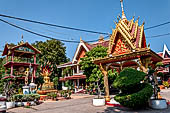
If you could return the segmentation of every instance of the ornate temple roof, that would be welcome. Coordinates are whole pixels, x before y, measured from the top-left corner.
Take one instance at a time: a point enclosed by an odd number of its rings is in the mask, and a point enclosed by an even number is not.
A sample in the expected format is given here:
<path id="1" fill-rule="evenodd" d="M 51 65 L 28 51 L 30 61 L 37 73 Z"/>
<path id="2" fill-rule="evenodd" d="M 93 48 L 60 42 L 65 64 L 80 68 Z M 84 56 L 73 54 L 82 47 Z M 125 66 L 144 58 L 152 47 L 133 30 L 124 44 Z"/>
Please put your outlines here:
<path id="1" fill-rule="evenodd" d="M 134 20 L 134 16 L 129 22 L 126 18 L 122 19 L 120 18 L 119 22 L 117 23 L 116 24 L 116 28 L 111 31 L 113 31 L 111 36 L 110 39 L 109 45 L 108 54 L 112 54 L 116 53 L 120 54 L 121 52 L 125 53 L 123 52 L 131 51 L 137 49 L 146 48 L 146 41 L 144 31 L 144 23 L 141 25 L 138 24 L 138 21 L 139 17 L 135 22 Z"/>
<path id="2" fill-rule="evenodd" d="M 132 59 L 127 57 L 130 57 L 137 58 L 140 56 L 146 56 L 150 55 L 154 58 L 151 58 L 155 61 L 161 61 L 162 58 L 155 53 L 155 52 L 151 50 L 149 46 L 147 48 L 146 41 L 144 30 L 144 21 L 140 26 L 139 23 L 139 16 L 135 21 L 134 17 L 130 20 L 127 19 L 124 12 L 123 5 L 123 0 L 119 0 L 121 1 L 122 15 L 123 16 L 118 18 L 118 22 L 113 22 L 116 24 L 116 28 L 114 29 L 112 29 L 112 33 L 110 37 L 108 49 L 108 56 L 104 58 L 100 58 L 95 60 L 95 63 L 108 62 L 124 59 L 125 60 Z"/>
<path id="3" fill-rule="evenodd" d="M 119 54 L 129 52 L 136 49 L 146 48 L 146 41 L 144 31 L 144 21 L 140 26 L 138 22 L 139 18 L 139 16 L 134 22 L 134 16 L 129 22 L 126 17 L 124 12 L 123 5 L 123 0 L 120 0 L 121 4 L 122 13 L 122 17 L 120 17 L 118 18 L 118 22 L 115 22 L 116 26 L 116 28 L 112 30 L 112 34 L 110 38 L 109 45 L 108 54 L 112 54 L 114 57 L 114 54 Z"/>
<path id="4" fill-rule="evenodd" d="M 84 41 L 80 38 L 80 42 L 79 45 L 78 45 L 72 60 L 72 62 L 68 62 L 57 66 L 57 68 L 63 68 L 71 66 L 75 66 L 73 65 L 77 64 L 78 57 L 83 57 L 79 55 L 81 54 L 83 50 L 87 52 L 94 48 L 95 47 L 100 45 L 106 47 L 108 47 L 109 43 L 109 40 L 104 40 L 104 37 L 102 36 L 100 36 L 98 41 L 92 43 L 88 43 Z"/>
<path id="5" fill-rule="evenodd" d="M 11 55 L 11 51 L 17 50 L 18 48 L 23 47 L 27 47 L 32 50 L 36 53 L 40 54 L 41 52 L 35 48 L 27 42 L 23 43 L 25 42 L 21 42 L 17 45 L 14 45 L 6 44 L 3 52 L 2 56 L 7 55 Z M 30 54 L 33 52 L 26 51 L 25 52 L 29 54 L 30 52 Z M 22 51 L 16 51 L 16 53 L 20 53 Z M 24 52 L 23 50 L 22 52 Z"/>
<path id="6" fill-rule="evenodd" d="M 164 45 L 163 52 L 160 52 L 157 54 L 163 58 L 169 58 L 170 60 L 170 52 L 167 47 L 165 43 Z"/>

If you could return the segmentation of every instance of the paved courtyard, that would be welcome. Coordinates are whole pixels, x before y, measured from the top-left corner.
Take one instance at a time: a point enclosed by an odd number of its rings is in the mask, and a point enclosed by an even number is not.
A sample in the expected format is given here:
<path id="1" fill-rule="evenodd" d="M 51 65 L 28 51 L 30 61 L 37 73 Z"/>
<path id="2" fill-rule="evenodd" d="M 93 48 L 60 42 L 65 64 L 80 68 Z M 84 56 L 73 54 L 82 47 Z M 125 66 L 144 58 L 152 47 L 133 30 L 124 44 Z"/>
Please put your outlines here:
<path id="1" fill-rule="evenodd" d="M 33 106 L 30 108 L 18 107 L 20 108 L 15 108 L 7 110 L 8 113 L 170 113 L 170 107 L 167 108 L 169 109 L 161 110 L 154 110 L 149 108 L 138 110 L 132 110 L 127 108 L 121 107 L 123 108 L 117 107 L 106 106 L 98 107 L 94 107 L 92 104 L 92 99 L 95 96 L 83 95 L 79 94 L 81 95 L 72 95 L 73 99 L 61 101 L 51 102 L 45 102 L 37 106 Z M 170 89 L 166 89 L 168 90 L 162 90 L 161 93 L 162 96 L 167 99 L 170 100 Z"/>

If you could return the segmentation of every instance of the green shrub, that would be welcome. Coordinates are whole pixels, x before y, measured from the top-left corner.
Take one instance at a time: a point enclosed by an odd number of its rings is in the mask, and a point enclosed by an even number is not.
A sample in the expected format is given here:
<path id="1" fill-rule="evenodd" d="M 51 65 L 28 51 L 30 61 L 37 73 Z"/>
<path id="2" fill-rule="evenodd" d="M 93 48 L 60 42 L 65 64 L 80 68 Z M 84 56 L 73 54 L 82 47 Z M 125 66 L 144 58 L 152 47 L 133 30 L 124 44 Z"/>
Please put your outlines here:
<path id="1" fill-rule="evenodd" d="M 144 72 L 138 71 L 132 68 L 125 68 L 116 79 L 113 84 L 114 87 L 120 89 L 121 91 L 121 93 L 115 96 L 114 99 L 120 103 L 122 105 L 126 107 L 132 108 L 136 108 L 146 106 L 149 98 L 151 97 L 153 93 L 153 89 L 151 85 L 146 83 L 140 82 L 143 81 L 146 74 Z"/>
<path id="2" fill-rule="evenodd" d="M 122 93 L 115 96 L 114 99 L 120 103 L 122 105 L 126 107 L 134 108 L 138 108 L 144 106 L 146 106 L 149 98 L 151 97 L 153 93 L 153 89 L 151 85 L 149 84 L 141 84 L 143 85 L 143 89 L 137 92 L 127 95 Z"/>
<path id="3" fill-rule="evenodd" d="M 144 78 L 146 74 L 144 72 L 138 71 L 132 68 L 125 68 L 124 70 L 120 72 L 120 74 L 116 79 L 113 84 L 114 87 L 125 91 L 130 89 L 131 91 L 131 89 L 141 83 L 139 82 L 142 81 Z"/>
<path id="4" fill-rule="evenodd" d="M 39 100 L 40 99 L 40 95 L 38 94 L 29 94 L 25 95 L 21 94 L 15 94 L 17 95 L 13 95 L 13 97 L 14 101 L 19 102 L 25 102 L 30 101 Z"/>
<path id="5" fill-rule="evenodd" d="M 57 93 L 55 92 L 50 92 L 52 93 L 47 93 L 48 98 L 57 98 Z"/>

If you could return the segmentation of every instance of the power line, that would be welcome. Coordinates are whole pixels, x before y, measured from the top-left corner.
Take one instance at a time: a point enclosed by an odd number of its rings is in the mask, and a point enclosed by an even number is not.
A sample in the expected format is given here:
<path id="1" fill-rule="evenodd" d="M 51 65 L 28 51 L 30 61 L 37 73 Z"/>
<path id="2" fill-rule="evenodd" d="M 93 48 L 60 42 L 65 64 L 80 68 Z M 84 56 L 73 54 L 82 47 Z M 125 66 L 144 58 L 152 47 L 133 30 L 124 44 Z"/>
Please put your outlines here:
<path id="1" fill-rule="evenodd" d="M 9 25 L 19 29 L 30 33 L 38 36 L 44 37 L 44 38 L 58 40 L 64 42 L 78 43 L 80 43 L 80 41 L 75 41 L 71 40 L 73 41 L 67 40 L 58 39 L 48 36 L 35 32 L 28 29 L 26 29 L 17 25 L 11 23 L 2 19 L 0 19 L 0 21 L 1 21 Z M 88 42 L 94 42 L 97 40 L 92 40 L 90 41 L 85 41 Z M 107 36 L 105 37 L 103 38 L 105 38 L 109 37 Z"/>
<path id="2" fill-rule="evenodd" d="M 95 31 L 88 30 L 82 29 L 71 27 L 59 25 L 47 23 L 39 21 L 32 20 L 28 19 L 21 18 L 12 16 L 1 14 L 0 15 L 2 17 L 10 18 L 14 19 L 28 22 L 39 24 L 51 26 L 61 28 L 73 30 L 85 32 L 97 34 L 109 35 L 109 33 L 107 33 Z M 149 27 L 148 27 L 143 30 L 147 30 L 162 26 L 168 24 L 170 24 L 170 21 L 163 23 Z"/>
<path id="3" fill-rule="evenodd" d="M 144 30 L 147 30 L 158 27 L 168 24 L 170 24 L 170 20 L 169 22 L 167 22 L 153 26 L 145 28 Z"/>
<path id="4" fill-rule="evenodd" d="M 157 35 L 146 37 L 147 38 L 155 38 L 165 36 L 170 35 L 170 32 L 168 33 Z"/>
<path id="5" fill-rule="evenodd" d="M 85 32 L 91 33 L 98 34 L 108 35 L 108 33 L 101 32 L 88 30 L 76 28 L 64 26 L 53 24 L 43 22 L 31 20 L 17 17 L 11 16 L 0 14 L 1 17 L 11 18 L 14 19 L 28 22 L 39 24 L 51 26 L 61 28 L 73 30 Z"/>
<path id="6" fill-rule="evenodd" d="M 80 43 L 80 41 L 75 41 L 65 40 L 53 38 L 49 36 L 44 35 L 30 30 L 24 28 L 14 24 L 10 23 L 9 22 L 2 19 L 0 19 L 0 21 L 1 21 L 9 25 L 22 30 L 33 34 L 39 36 L 49 39 L 53 39 L 58 40 L 64 42 L 78 43 Z M 153 36 L 145 37 L 148 38 L 152 38 L 165 36 L 170 35 L 170 33 L 166 33 L 166 34 L 155 35 Z M 92 40 L 90 41 L 85 41 L 88 42 L 95 42 L 99 40 Z M 109 36 L 104 37 L 104 39 L 109 37 L 111 35 L 107 35 Z"/>
<path id="7" fill-rule="evenodd" d="M 37 33 L 27 29 L 21 27 L 8 22 L 2 19 L 0 19 L 0 21 L 1 21 L 9 25 L 22 30 L 33 34 L 39 36 L 49 39 L 53 39 L 58 40 L 64 42 L 70 42 L 75 43 L 79 43 L 79 41 L 72 41 L 59 39 L 54 38 L 41 34 Z"/>

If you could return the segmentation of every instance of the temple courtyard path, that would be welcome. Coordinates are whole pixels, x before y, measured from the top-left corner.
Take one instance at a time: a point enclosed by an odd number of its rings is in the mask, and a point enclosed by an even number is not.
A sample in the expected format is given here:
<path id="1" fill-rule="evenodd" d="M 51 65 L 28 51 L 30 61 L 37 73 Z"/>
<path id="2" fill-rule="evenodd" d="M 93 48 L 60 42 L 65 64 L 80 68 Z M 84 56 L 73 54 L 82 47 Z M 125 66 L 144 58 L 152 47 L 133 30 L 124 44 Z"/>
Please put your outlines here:
<path id="1" fill-rule="evenodd" d="M 61 101 L 51 102 L 45 102 L 37 106 L 33 106 L 30 108 L 18 107 L 20 108 L 15 108 L 7 110 L 7 113 L 170 113 L 170 107 L 169 105 L 168 109 L 162 110 L 154 110 L 150 108 L 143 109 L 139 110 L 132 110 L 127 108 L 121 107 L 123 108 L 117 107 L 106 106 L 98 107 L 94 107 L 92 104 L 92 100 L 94 97 L 95 96 L 83 95 L 80 94 L 76 95 L 72 95 L 73 99 Z M 161 91 L 161 96 L 162 96 L 167 99 L 170 100 L 170 89 L 166 89 Z"/>

